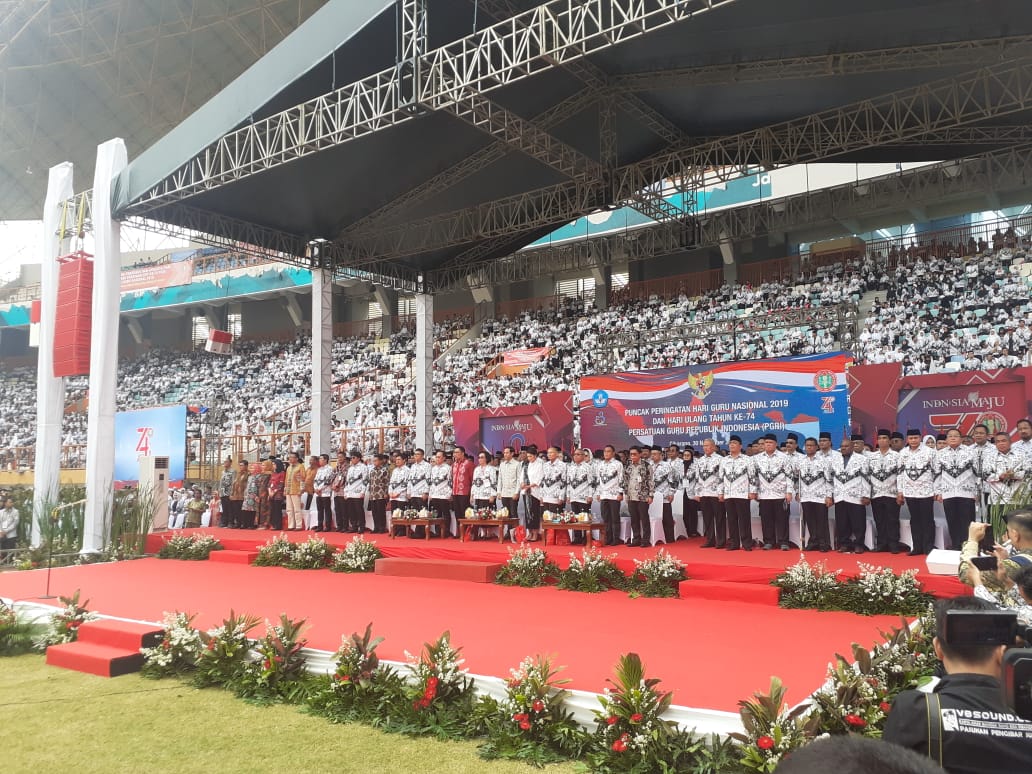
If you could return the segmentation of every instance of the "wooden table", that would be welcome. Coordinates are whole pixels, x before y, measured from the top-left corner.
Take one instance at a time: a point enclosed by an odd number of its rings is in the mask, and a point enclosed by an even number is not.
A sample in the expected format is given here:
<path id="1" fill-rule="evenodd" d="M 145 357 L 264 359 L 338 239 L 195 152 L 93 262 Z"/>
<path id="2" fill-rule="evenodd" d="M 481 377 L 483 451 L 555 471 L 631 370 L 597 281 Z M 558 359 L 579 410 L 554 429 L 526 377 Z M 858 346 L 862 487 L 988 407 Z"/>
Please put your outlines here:
<path id="1" fill-rule="evenodd" d="M 462 518 L 457 520 L 460 532 L 460 538 L 464 538 L 469 529 L 473 527 L 498 527 L 499 537 L 499 543 L 504 542 L 506 527 L 518 523 L 517 519 L 509 517 L 502 519 L 470 519 Z"/>
<path id="2" fill-rule="evenodd" d="M 413 527 L 421 526 L 425 527 L 425 539 L 429 541 L 431 534 L 430 526 L 439 526 L 442 536 L 447 532 L 447 522 L 450 520 L 443 517 L 426 517 L 428 518 L 405 519 L 391 519 L 390 524 L 391 539 L 397 537 L 395 528 L 401 526 L 406 528 L 406 535 L 411 536 Z"/>
<path id="3" fill-rule="evenodd" d="M 579 531 L 585 534 L 587 543 L 590 539 L 590 532 L 597 530 L 601 533 L 602 542 L 605 543 L 605 539 L 606 531 L 604 523 L 588 522 L 578 522 L 566 523 L 542 521 L 541 527 L 544 532 L 544 544 L 547 545 L 548 541 L 548 532 L 552 530 L 553 540 L 553 545 L 557 545 L 557 531 L 564 530 L 568 530 Z"/>

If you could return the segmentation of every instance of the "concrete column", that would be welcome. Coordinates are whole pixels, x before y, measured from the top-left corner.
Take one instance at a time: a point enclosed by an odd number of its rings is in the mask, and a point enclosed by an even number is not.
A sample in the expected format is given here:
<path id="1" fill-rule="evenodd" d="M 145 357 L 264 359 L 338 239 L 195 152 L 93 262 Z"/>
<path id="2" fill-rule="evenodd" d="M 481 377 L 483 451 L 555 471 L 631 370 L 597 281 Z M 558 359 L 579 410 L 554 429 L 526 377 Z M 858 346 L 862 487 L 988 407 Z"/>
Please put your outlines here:
<path id="1" fill-rule="evenodd" d="M 332 272 L 322 269 L 312 269 L 312 392 L 311 429 L 311 445 L 310 454 L 330 453 L 332 425 L 332 351 L 333 335 Z"/>
<path id="2" fill-rule="evenodd" d="M 433 408 L 433 349 L 434 301 L 431 295 L 423 293 L 417 293 L 416 298 L 416 355 L 415 359 L 416 415 L 415 442 L 416 447 L 425 449 L 428 455 L 432 452 L 434 435 L 433 430 L 434 415 Z"/>
<path id="3" fill-rule="evenodd" d="M 609 298 L 611 291 L 611 282 L 612 270 L 610 265 L 603 267 L 592 267 L 591 274 L 595 283 L 595 305 L 598 310 L 607 310 L 609 307 Z"/>
<path id="4" fill-rule="evenodd" d="M 67 250 L 66 245 L 55 237 L 60 227 L 62 203 L 73 196 L 73 164 L 65 162 L 50 169 L 43 215 L 44 238 L 41 271 L 41 313 L 37 371 L 37 418 L 34 472 L 34 513 L 24 515 L 32 519 L 31 541 L 33 546 L 38 546 L 42 540 L 39 518 L 48 516 L 41 510 L 58 503 L 62 432 L 62 422 L 65 399 L 65 379 L 53 376 L 54 335 L 58 286 L 58 270 L 57 257 Z"/>
<path id="5" fill-rule="evenodd" d="M 374 288 L 374 295 L 377 302 L 379 303 L 383 320 L 381 334 L 382 338 L 388 338 L 395 332 L 393 328 L 394 324 L 394 320 L 397 314 L 398 299 L 398 295 L 397 291 L 377 285 Z"/>
<path id="6" fill-rule="evenodd" d="M 99 146 L 93 187 L 92 210 L 95 247 L 89 387 L 90 397 L 88 409 L 85 520 L 83 532 L 82 554 L 102 551 L 109 539 L 110 517 L 113 509 L 115 446 L 114 424 L 116 409 L 117 366 L 120 300 L 120 223 L 112 218 L 111 205 L 113 179 L 127 166 L 127 153 L 123 139 L 113 139 Z"/>

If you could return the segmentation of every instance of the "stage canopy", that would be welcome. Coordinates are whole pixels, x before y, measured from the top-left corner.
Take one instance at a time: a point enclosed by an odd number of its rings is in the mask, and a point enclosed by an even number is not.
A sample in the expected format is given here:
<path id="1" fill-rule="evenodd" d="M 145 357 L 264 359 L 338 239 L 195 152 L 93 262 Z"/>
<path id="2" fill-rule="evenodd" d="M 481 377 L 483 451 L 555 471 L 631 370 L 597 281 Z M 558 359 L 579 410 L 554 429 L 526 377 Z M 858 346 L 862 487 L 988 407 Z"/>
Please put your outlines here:
<path id="1" fill-rule="evenodd" d="M 690 205 L 681 210 L 649 188 L 671 178 L 687 191 L 748 169 L 822 160 L 898 162 L 954 158 L 1028 143 L 1032 103 L 1032 19 L 1023 0 L 869 0 L 820 6 L 801 0 L 552 0 L 329 0 L 274 49 L 132 162 L 118 180 L 115 208 L 120 217 L 143 216 L 297 258 L 311 240 L 329 240 L 320 253 L 342 276 L 360 276 L 407 289 L 439 289 L 578 216 L 602 208 L 627 204 L 672 227 L 685 247 L 700 243 L 700 225 Z"/>

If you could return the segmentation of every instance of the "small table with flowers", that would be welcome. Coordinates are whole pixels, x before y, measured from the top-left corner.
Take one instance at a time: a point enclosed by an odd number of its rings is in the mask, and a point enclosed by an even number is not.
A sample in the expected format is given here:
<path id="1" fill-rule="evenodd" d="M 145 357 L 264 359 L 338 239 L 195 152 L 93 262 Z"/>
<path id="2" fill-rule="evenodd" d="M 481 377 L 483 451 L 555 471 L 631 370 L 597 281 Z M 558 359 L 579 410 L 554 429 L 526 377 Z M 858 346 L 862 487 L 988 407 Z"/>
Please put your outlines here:
<path id="1" fill-rule="evenodd" d="M 551 530 L 553 546 L 558 544 L 558 531 L 564 530 L 579 531 L 585 535 L 586 543 L 590 542 L 590 533 L 596 530 L 600 532 L 602 541 L 604 544 L 606 531 L 604 523 L 577 520 L 569 521 L 556 519 L 564 517 L 557 517 L 547 520 L 543 518 L 541 524 L 544 545 L 548 545 L 548 534 Z"/>
<path id="2" fill-rule="evenodd" d="M 517 524 L 517 519 L 507 517 L 505 518 L 464 518 L 458 519 L 458 523 L 460 532 L 460 537 L 465 540 L 467 534 L 471 528 L 482 527 L 497 527 L 499 543 L 503 543 L 508 526 Z"/>
<path id="3" fill-rule="evenodd" d="M 413 528 L 421 526 L 425 528 L 425 539 L 429 540 L 431 536 L 431 526 L 436 526 L 442 535 L 446 533 L 448 519 L 441 517 L 405 518 L 400 517 L 396 519 L 392 517 L 390 521 L 390 532 L 392 540 L 397 536 L 396 528 L 401 527 L 405 528 L 407 536 L 411 537 Z"/>

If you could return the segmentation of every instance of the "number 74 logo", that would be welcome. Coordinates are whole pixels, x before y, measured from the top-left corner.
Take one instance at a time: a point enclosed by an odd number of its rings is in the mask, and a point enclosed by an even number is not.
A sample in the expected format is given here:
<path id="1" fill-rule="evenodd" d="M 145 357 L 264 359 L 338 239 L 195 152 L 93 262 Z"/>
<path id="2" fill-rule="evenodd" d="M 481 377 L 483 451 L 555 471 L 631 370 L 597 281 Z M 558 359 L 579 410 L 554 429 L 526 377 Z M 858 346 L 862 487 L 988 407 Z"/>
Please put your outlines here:
<path id="1" fill-rule="evenodd" d="M 137 428 L 138 438 L 136 446 L 136 451 L 146 455 L 150 455 L 151 441 L 154 431 L 154 427 L 144 427 L 140 428 Z"/>
<path id="2" fill-rule="evenodd" d="M 823 413 L 832 414 L 835 412 L 835 396 L 824 396 L 822 399 L 822 405 L 821 409 Z"/>

